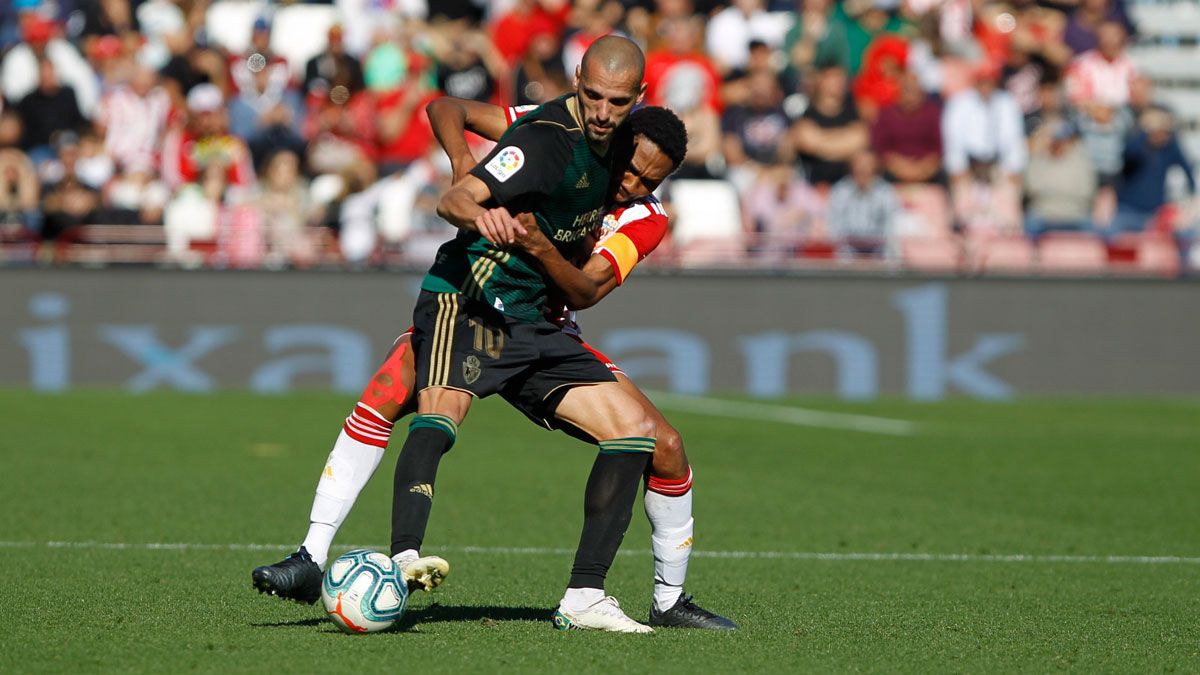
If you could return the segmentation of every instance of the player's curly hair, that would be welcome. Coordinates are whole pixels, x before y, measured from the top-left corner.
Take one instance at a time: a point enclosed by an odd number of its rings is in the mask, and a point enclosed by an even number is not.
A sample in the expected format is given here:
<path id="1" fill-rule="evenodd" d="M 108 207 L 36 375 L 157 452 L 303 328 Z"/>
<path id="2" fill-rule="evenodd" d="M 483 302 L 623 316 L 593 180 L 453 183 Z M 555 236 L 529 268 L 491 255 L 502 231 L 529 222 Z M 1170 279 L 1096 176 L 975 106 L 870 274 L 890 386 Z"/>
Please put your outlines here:
<path id="1" fill-rule="evenodd" d="M 677 169 L 683 161 L 686 155 L 688 139 L 686 129 L 682 121 L 668 108 L 656 106 L 648 106 L 635 110 L 629 117 L 630 130 L 634 135 L 643 134 L 652 142 L 671 160 L 673 169 Z"/>

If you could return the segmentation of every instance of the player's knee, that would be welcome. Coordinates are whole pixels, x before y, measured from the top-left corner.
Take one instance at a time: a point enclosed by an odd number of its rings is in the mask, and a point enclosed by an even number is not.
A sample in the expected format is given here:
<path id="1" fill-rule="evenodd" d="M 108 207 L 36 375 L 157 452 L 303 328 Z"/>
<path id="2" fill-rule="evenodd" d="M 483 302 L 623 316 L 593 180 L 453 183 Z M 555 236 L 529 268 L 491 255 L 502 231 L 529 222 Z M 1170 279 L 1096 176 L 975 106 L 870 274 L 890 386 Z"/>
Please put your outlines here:
<path id="1" fill-rule="evenodd" d="M 683 441 L 681 436 L 677 430 L 669 425 L 661 425 L 656 428 L 656 436 L 655 455 L 656 461 L 661 454 L 663 459 L 668 459 L 675 460 L 683 457 Z"/>
<path id="2" fill-rule="evenodd" d="M 632 437 L 655 438 L 657 434 L 657 426 L 653 418 L 642 413 L 631 417 L 628 422 L 627 433 L 622 434 L 623 436 Z"/>

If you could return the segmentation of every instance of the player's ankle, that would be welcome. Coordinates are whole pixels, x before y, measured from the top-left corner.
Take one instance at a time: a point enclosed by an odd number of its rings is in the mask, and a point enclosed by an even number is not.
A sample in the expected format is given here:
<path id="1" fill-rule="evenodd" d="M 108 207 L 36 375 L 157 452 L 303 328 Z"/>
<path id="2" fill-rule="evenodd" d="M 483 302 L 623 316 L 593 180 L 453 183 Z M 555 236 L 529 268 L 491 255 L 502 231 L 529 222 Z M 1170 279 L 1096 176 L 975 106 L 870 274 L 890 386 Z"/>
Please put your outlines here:
<path id="1" fill-rule="evenodd" d="M 560 609 L 567 611 L 579 611 L 587 608 L 604 599 L 604 590 L 596 588 L 568 588 L 560 602 Z"/>

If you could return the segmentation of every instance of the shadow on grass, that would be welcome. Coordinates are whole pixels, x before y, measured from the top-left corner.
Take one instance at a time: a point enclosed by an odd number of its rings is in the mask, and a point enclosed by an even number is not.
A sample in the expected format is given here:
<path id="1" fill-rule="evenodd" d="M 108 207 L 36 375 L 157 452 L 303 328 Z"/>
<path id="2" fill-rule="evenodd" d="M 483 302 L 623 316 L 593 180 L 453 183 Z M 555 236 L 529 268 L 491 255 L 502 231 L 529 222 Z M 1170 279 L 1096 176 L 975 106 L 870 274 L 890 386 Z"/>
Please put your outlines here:
<path id="1" fill-rule="evenodd" d="M 434 603 L 428 606 L 406 611 L 393 630 L 407 631 L 417 625 L 444 622 L 477 622 L 487 625 L 504 621 L 549 621 L 553 612 L 547 608 L 491 606 L 456 606 Z"/>
<path id="2" fill-rule="evenodd" d="M 327 619 L 323 617 L 315 617 L 311 618 L 290 621 L 261 623 L 255 623 L 249 624 L 253 627 L 260 628 L 285 628 L 292 627 L 315 626 L 326 623 Z"/>

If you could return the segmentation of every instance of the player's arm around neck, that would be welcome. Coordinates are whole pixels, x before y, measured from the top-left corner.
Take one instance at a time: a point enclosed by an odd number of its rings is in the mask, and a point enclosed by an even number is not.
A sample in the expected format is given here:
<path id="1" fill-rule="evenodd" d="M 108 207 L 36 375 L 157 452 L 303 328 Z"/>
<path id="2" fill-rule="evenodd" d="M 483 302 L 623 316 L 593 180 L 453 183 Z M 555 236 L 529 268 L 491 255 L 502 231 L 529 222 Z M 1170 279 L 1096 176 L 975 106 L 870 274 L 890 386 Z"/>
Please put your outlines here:
<path id="1" fill-rule="evenodd" d="M 490 104 L 450 97 L 442 97 L 427 103 L 426 110 L 435 137 L 450 159 L 455 182 L 462 178 L 476 163 L 465 136 L 466 131 L 470 131 L 488 140 L 497 141 L 507 129 L 507 119 L 503 108 Z"/>
<path id="2" fill-rule="evenodd" d="M 517 244 L 537 260 L 571 309 L 581 310 L 595 305 L 618 285 L 612 266 L 602 256 L 592 255 L 581 270 L 566 259 L 534 223 L 525 221 L 526 214 L 517 217 L 525 227 L 526 234 L 517 239 Z"/>

